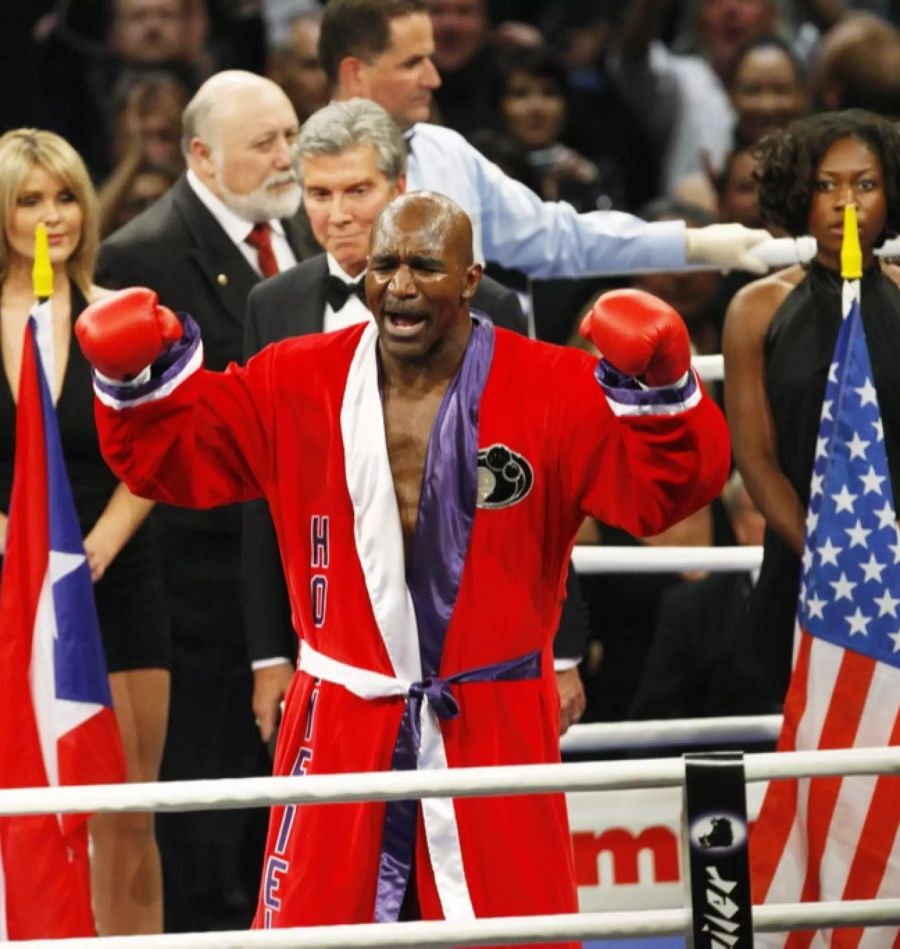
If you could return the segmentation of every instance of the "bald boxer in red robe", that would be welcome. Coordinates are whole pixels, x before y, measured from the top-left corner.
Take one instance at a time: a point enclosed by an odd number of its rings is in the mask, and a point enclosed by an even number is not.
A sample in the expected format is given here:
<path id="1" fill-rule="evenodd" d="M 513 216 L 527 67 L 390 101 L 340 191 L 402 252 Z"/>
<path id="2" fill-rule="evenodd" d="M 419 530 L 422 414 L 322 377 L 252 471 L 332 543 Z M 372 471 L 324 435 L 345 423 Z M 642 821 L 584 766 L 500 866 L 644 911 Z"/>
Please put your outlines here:
<path id="1" fill-rule="evenodd" d="M 87 309 L 76 327 L 79 341 L 95 368 L 98 425 L 104 454 L 115 472 L 135 493 L 169 503 L 202 507 L 266 496 L 277 528 L 301 650 L 278 741 L 276 774 L 314 774 L 558 762 L 558 711 L 551 648 L 570 551 L 585 514 L 640 535 L 657 533 L 716 497 L 728 473 L 730 450 L 725 420 L 690 368 L 690 347 L 683 321 L 666 303 L 636 290 L 602 296 L 582 325 L 605 358 L 520 338 L 469 311 L 481 270 L 472 260 L 470 221 L 448 198 L 418 192 L 392 201 L 374 227 L 366 289 L 375 324 L 276 343 L 241 367 L 207 373 L 195 324 L 158 306 L 150 290 L 125 291 Z M 256 927 L 575 912 L 577 900 L 564 797 L 557 794 L 273 808 Z"/>

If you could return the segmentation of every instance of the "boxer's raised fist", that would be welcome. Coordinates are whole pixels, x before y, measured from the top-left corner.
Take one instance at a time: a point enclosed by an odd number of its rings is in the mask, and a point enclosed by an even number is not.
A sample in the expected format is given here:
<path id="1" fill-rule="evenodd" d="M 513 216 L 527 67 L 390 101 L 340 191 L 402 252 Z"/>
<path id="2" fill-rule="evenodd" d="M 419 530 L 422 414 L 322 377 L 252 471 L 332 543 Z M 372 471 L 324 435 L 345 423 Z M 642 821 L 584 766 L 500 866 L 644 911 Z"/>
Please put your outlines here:
<path id="1" fill-rule="evenodd" d="M 691 354 L 689 334 L 681 316 L 664 301 L 646 292 L 633 289 L 621 289 L 602 294 L 582 321 L 579 329 L 580 335 L 591 340 L 610 365 L 624 374 L 640 378 L 649 386 L 662 386 L 676 384 L 689 369 Z"/>
<path id="2" fill-rule="evenodd" d="M 75 334 L 86 359 L 103 375 L 111 379 L 124 380 L 136 375 L 148 366 L 172 343 L 181 338 L 182 325 L 171 310 L 158 304 L 158 294 L 146 288 L 131 288 L 119 291 L 87 306 L 75 323 Z"/>

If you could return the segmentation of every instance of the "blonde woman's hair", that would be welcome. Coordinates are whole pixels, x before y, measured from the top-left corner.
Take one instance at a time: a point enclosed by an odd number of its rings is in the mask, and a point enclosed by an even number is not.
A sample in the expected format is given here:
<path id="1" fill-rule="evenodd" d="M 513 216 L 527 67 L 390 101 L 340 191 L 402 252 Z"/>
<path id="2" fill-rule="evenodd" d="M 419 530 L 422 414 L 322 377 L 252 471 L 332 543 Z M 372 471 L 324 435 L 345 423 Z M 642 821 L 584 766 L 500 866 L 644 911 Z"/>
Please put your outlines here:
<path id="1" fill-rule="evenodd" d="M 99 241 L 98 212 L 95 192 L 83 160 L 66 140 L 52 132 L 30 128 L 22 128 L 7 132 L 0 137 L 0 238 L 0 285 L 8 276 L 11 251 L 8 238 L 8 224 L 15 207 L 17 195 L 25 178 L 34 166 L 38 165 L 61 180 L 74 196 L 82 211 L 83 216 L 81 240 L 67 262 L 68 275 L 86 295 L 92 284 Z"/>

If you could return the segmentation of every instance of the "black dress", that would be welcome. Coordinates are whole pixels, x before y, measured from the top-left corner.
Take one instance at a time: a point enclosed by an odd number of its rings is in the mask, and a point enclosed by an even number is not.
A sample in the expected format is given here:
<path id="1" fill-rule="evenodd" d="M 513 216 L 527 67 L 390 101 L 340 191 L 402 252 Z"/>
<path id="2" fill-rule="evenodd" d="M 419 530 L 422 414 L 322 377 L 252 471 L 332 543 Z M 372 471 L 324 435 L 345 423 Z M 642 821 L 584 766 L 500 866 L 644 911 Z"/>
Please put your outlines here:
<path id="1" fill-rule="evenodd" d="M 109 672 L 143 668 L 170 668 L 170 632 L 159 561 L 152 525 L 146 521 L 120 552 L 94 590 Z M 91 370 L 73 336 L 60 396 L 56 409 L 65 460 L 83 537 L 89 532 L 104 509 L 118 482 L 101 457 L 94 417 Z M 0 373 L 0 510 L 8 514 L 13 472 L 16 409 L 11 389 L 4 374 Z M 86 305 L 83 293 L 71 284 L 72 324 Z"/>
<path id="2" fill-rule="evenodd" d="M 806 508 L 827 376 L 842 319 L 841 279 L 838 273 L 814 262 L 808 273 L 776 311 L 765 337 L 766 389 L 775 426 L 778 463 Z M 794 626 L 800 579 L 800 560 L 772 530 L 766 530 L 762 570 L 751 601 L 751 625 L 755 651 L 768 672 L 776 701 L 782 701 L 790 678 Z M 876 265 L 866 270 L 861 283 L 861 311 L 883 423 L 887 457 L 895 499 L 900 496 L 900 389 L 897 372 L 897 358 L 900 353 L 900 290 Z"/>

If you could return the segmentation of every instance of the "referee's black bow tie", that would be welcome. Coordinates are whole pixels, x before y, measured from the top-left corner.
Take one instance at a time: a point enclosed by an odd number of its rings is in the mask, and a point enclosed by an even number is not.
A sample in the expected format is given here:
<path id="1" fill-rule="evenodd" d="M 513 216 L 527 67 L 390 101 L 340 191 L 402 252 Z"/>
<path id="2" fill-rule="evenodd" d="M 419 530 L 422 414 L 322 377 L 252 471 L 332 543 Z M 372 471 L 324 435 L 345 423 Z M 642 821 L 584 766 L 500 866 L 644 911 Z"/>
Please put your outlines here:
<path id="1" fill-rule="evenodd" d="M 329 273 L 326 278 L 326 300 L 334 312 L 338 312 L 342 309 L 351 295 L 355 295 L 365 305 L 365 280 L 361 278 L 353 283 L 347 283 L 339 277 Z"/>

